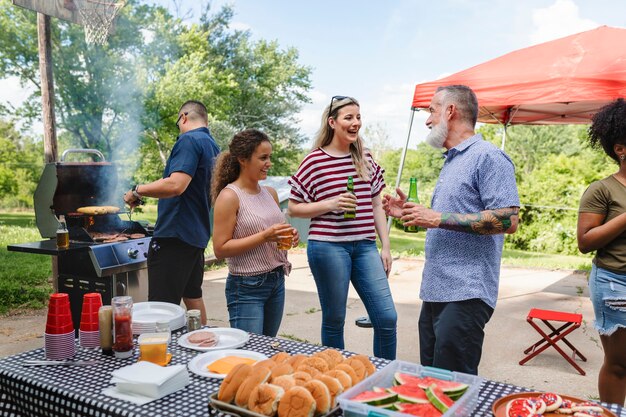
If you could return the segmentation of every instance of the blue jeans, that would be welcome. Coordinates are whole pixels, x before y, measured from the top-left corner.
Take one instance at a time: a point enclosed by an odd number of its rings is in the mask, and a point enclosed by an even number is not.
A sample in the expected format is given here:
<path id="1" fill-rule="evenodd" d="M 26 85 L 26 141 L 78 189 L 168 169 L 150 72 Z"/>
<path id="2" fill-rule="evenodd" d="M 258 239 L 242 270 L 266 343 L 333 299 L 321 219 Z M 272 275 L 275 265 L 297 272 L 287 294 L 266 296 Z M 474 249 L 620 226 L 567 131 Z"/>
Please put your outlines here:
<path id="1" fill-rule="evenodd" d="M 282 265 L 272 271 L 255 276 L 236 276 L 229 273 L 226 283 L 225 292 L 231 327 L 254 333 L 276 337 L 282 319 L 285 295 L 284 278 L 284 271 Z"/>
<path id="2" fill-rule="evenodd" d="M 374 328 L 374 355 L 391 360 L 396 358 L 396 328 L 397 316 L 388 281 L 375 241 L 365 240 L 349 242 L 328 242 L 309 240 L 307 246 L 308 261 L 316 284 L 322 310 L 322 322 L 321 337 L 323 345 L 337 348 L 344 349 L 344 327 L 349 284 L 352 283 L 364 304 Z"/>

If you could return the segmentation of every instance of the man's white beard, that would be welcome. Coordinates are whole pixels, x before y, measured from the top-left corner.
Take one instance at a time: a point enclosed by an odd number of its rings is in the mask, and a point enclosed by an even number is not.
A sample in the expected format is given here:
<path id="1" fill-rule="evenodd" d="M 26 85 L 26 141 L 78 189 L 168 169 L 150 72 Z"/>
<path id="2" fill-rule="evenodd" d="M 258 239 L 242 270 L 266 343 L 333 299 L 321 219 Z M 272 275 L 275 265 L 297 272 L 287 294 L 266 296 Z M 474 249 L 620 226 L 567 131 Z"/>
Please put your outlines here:
<path id="1" fill-rule="evenodd" d="M 436 149 L 441 149 L 448 135 L 448 124 L 446 119 L 443 117 L 439 124 L 433 127 L 427 136 L 425 140 L 428 144 Z"/>

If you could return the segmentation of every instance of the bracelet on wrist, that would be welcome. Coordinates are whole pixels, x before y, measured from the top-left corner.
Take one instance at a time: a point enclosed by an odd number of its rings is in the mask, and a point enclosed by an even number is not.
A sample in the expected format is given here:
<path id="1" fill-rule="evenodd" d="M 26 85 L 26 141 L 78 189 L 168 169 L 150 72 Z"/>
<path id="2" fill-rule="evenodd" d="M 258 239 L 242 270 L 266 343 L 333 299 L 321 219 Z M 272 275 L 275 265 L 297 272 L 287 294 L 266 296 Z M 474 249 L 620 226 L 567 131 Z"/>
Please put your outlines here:
<path id="1" fill-rule="evenodd" d="M 134 185 L 131 191 L 132 191 L 133 196 L 137 199 L 140 200 L 142 199 L 142 195 L 138 192 L 137 187 L 138 189 L 138 185 Z"/>

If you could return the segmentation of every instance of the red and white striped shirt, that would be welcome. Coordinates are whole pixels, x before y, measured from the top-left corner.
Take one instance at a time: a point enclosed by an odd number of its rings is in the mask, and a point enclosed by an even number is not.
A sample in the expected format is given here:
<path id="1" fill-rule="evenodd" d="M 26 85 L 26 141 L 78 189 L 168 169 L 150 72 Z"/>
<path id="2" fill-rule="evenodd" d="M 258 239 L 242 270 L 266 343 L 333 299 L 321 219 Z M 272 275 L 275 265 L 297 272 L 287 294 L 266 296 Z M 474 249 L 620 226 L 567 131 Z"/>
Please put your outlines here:
<path id="1" fill-rule="evenodd" d="M 317 148 L 307 155 L 302 162 L 297 171 L 289 180 L 291 187 L 290 200 L 300 203 L 309 203 L 331 199 L 346 191 L 348 177 L 352 175 L 354 183 L 354 189 L 357 199 L 356 218 L 345 219 L 343 211 L 328 212 L 311 219 L 308 239 L 313 240 L 335 242 L 341 242 L 363 240 L 376 240 L 376 234 L 372 202 L 372 198 L 380 194 L 385 185 L 383 177 L 384 170 L 375 163 L 370 153 L 366 151 L 365 156 L 371 165 L 371 178 L 369 182 L 358 176 L 350 155 L 339 157 L 330 155 L 321 148 Z"/>
<path id="2" fill-rule="evenodd" d="M 285 218 L 276 202 L 268 190 L 262 186 L 258 194 L 250 195 L 232 183 L 224 187 L 234 191 L 239 199 L 239 209 L 237 213 L 237 219 L 232 238 L 237 239 L 244 238 L 262 231 L 275 224 L 284 222 Z M 268 272 L 282 265 L 286 276 L 291 272 L 291 265 L 287 259 L 287 251 L 277 249 L 277 242 L 266 242 L 238 256 L 227 258 L 229 271 L 232 275 L 243 276 L 253 276 Z"/>

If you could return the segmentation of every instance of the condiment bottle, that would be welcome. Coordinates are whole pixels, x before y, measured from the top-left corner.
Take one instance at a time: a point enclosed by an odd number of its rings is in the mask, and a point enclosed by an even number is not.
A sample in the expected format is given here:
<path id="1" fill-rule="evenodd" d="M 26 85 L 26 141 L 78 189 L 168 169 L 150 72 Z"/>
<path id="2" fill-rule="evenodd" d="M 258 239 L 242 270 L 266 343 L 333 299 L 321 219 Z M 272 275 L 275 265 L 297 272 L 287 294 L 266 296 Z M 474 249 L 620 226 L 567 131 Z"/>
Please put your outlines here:
<path id="1" fill-rule="evenodd" d="M 65 220 L 64 216 L 62 214 L 59 218 L 59 223 L 58 228 L 56 232 L 56 244 L 57 248 L 61 249 L 65 249 L 69 248 L 69 234 Z"/>
<path id="2" fill-rule="evenodd" d="M 187 331 L 192 331 L 200 329 L 202 326 L 200 320 L 201 313 L 200 310 L 194 309 L 190 310 L 188 310 L 187 315 Z"/>
<path id="3" fill-rule="evenodd" d="M 355 195 L 353 177 L 349 176 L 347 181 L 347 185 L 346 190 L 354 195 Z M 344 213 L 344 218 L 348 219 L 355 218 L 356 214 L 356 208 L 354 209 L 346 210 Z"/>
<path id="4" fill-rule="evenodd" d="M 419 203 L 417 188 L 417 182 L 416 178 L 412 177 L 410 179 L 409 195 L 406 201 L 409 202 Z M 403 231 L 410 233 L 417 233 L 420 228 L 417 226 L 405 226 Z"/>
<path id="5" fill-rule="evenodd" d="M 113 328 L 112 310 L 112 306 L 101 306 L 98 312 L 99 323 L 99 327 L 100 345 L 102 350 L 102 354 L 109 356 L 113 356 L 113 348 L 112 350 L 113 343 L 112 326 Z"/>
<path id="6" fill-rule="evenodd" d="M 133 355 L 133 338 L 131 326 L 132 318 L 132 308 L 133 304 L 132 297 L 128 296 L 120 296 L 112 298 L 114 330 L 113 337 L 113 351 L 116 358 L 127 358 Z"/>

